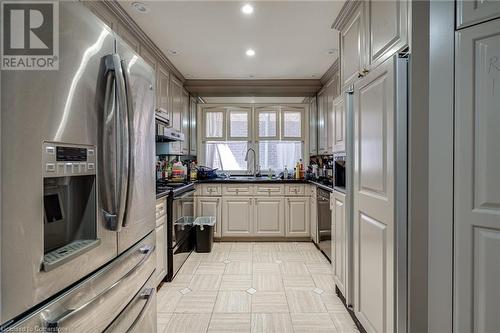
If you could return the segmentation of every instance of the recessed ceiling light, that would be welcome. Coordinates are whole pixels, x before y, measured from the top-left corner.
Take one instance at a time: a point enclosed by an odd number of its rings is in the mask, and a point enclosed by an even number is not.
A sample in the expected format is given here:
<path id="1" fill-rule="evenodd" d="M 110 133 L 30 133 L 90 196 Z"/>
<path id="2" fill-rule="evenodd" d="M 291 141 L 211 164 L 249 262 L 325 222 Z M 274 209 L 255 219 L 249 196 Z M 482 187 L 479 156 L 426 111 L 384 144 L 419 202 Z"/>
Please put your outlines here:
<path id="1" fill-rule="evenodd" d="M 241 9 L 241 10 L 243 13 L 248 15 L 253 13 L 254 10 L 252 5 L 248 4 L 244 5 Z"/>
<path id="2" fill-rule="evenodd" d="M 249 78 L 254 78 L 254 75 L 249 75 Z"/>
<path id="3" fill-rule="evenodd" d="M 134 9 L 141 13 L 145 13 L 149 12 L 149 8 L 143 3 L 139 2 L 135 2 L 131 3 L 131 5 Z"/>
<path id="4" fill-rule="evenodd" d="M 338 49 L 329 49 L 328 52 L 329 55 L 333 55 L 336 54 L 337 50 Z"/>
<path id="5" fill-rule="evenodd" d="M 249 49 L 246 51 L 246 55 L 250 57 L 253 57 L 255 55 L 255 51 L 253 49 Z"/>
<path id="6" fill-rule="evenodd" d="M 174 56 L 179 54 L 180 52 L 176 50 L 170 49 L 171 50 L 167 50 L 167 51 L 169 54 Z"/>

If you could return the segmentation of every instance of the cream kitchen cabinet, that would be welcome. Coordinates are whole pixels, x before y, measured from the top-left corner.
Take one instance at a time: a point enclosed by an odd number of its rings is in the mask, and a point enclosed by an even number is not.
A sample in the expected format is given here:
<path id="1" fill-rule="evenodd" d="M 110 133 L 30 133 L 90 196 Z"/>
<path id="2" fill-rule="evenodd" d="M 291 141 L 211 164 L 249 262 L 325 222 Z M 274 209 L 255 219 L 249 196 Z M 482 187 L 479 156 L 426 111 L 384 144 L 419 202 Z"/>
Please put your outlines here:
<path id="1" fill-rule="evenodd" d="M 326 87 L 327 91 L 327 97 L 326 120 L 326 136 L 327 140 L 326 147 L 327 147 L 326 152 L 328 154 L 333 154 L 333 148 L 334 136 L 333 138 L 335 124 L 334 121 L 334 115 L 333 104 L 334 98 L 336 94 L 336 85 L 333 80 L 328 83 Z"/>
<path id="2" fill-rule="evenodd" d="M 319 156 L 327 153 L 327 122 L 328 124 L 327 115 L 327 107 L 328 109 L 327 101 L 328 99 L 326 90 L 322 90 L 317 96 L 318 100 L 317 99 L 318 107 L 318 127 L 317 132 L 318 147 L 317 147 Z"/>
<path id="3" fill-rule="evenodd" d="M 347 268 L 347 238 L 345 200 L 345 194 L 335 191 L 332 197 L 333 202 L 332 221 L 332 252 L 334 276 L 334 280 L 336 285 L 345 297 L 345 292 Z"/>
<path id="4" fill-rule="evenodd" d="M 167 122 L 170 127 L 171 125 L 170 121 L 171 117 L 170 93 L 170 75 L 168 71 L 160 64 L 157 71 L 157 92 L 156 96 L 157 100 L 156 105 L 157 103 L 156 113 Z"/>
<path id="5" fill-rule="evenodd" d="M 191 142 L 190 133 L 190 120 L 189 122 L 190 114 L 189 94 L 184 88 L 182 91 L 181 106 L 182 110 L 181 121 L 182 125 L 181 128 L 184 135 L 184 140 L 182 143 L 182 155 L 189 155 L 190 151 L 190 140 Z"/>
<path id="6" fill-rule="evenodd" d="M 156 254 L 156 271 L 155 269 L 157 285 L 162 282 L 167 272 L 166 263 L 166 234 L 165 223 L 155 228 L 156 244 L 155 250 Z"/>
<path id="7" fill-rule="evenodd" d="M 243 184 L 245 185 L 237 184 L 232 184 L 230 185 L 226 185 L 222 186 L 222 191 L 223 195 L 228 196 L 249 196 L 253 195 L 253 185 L 249 185 Z"/>
<path id="8" fill-rule="evenodd" d="M 269 236 L 281 237 L 285 236 L 284 219 L 284 199 L 281 195 L 276 197 L 254 197 L 254 224 L 254 236 L 270 237 Z"/>
<path id="9" fill-rule="evenodd" d="M 254 211 L 252 205 L 253 197 L 243 196 L 239 197 L 235 196 L 227 196 L 222 198 L 222 237 L 246 237 L 253 236 L 253 215 Z"/>
<path id="10" fill-rule="evenodd" d="M 306 194 L 306 184 L 285 184 L 285 195 L 290 196 L 305 196 L 309 194 Z"/>
<path id="11" fill-rule="evenodd" d="M 116 31 L 119 36 L 132 48 L 135 52 L 140 53 L 140 49 L 141 47 L 139 39 L 131 32 L 130 31 L 124 24 L 118 23 Z"/>
<path id="12" fill-rule="evenodd" d="M 333 116 L 334 120 L 333 137 L 333 153 L 338 152 L 345 152 L 346 124 L 346 115 L 345 110 L 344 99 L 342 95 L 334 99 L 333 106 Z"/>
<path id="13" fill-rule="evenodd" d="M 169 83 L 170 105 L 170 123 L 172 128 L 178 131 L 182 131 L 182 112 L 183 114 L 182 105 L 182 98 L 183 90 L 182 83 L 175 77 L 171 74 Z"/>
<path id="14" fill-rule="evenodd" d="M 285 235 L 288 237 L 309 237 L 310 235 L 309 223 L 310 215 L 310 208 L 309 197 L 285 197 Z"/>
<path id="15" fill-rule="evenodd" d="M 156 268 L 155 272 L 157 281 L 157 284 L 161 283 L 167 272 L 166 261 L 166 223 L 165 223 L 167 215 L 166 202 L 166 197 L 161 198 L 157 199 L 156 204 L 155 212 L 156 222 L 155 234 L 156 240 L 155 253 L 156 251 Z"/>
<path id="16" fill-rule="evenodd" d="M 195 196 L 221 196 L 222 194 L 222 188 L 221 184 L 200 184 L 196 186 L 196 189 Z"/>
<path id="17" fill-rule="evenodd" d="M 195 216 L 212 216 L 216 218 L 216 223 L 214 229 L 214 237 L 219 238 L 222 236 L 221 228 L 222 222 L 222 212 L 221 197 L 198 197 L 195 199 L 196 205 L 196 211 Z"/>
<path id="18" fill-rule="evenodd" d="M 317 230 L 318 217 L 317 214 L 317 188 L 315 185 L 311 185 L 310 198 L 310 232 L 311 238 L 314 243 L 318 243 Z"/>
<path id="19" fill-rule="evenodd" d="M 310 99 L 309 104 L 309 156 L 313 156 L 318 154 L 318 115 L 316 97 Z"/>
<path id="20" fill-rule="evenodd" d="M 454 327 L 456 332 L 498 332 L 500 325 L 499 311 L 500 303 L 500 264 L 499 260 L 500 246 L 500 176 L 498 172 L 500 168 L 500 151 L 498 145 L 500 138 L 498 127 L 500 120 L 499 106 L 500 102 L 500 69 L 498 63 L 500 56 L 500 18 L 460 30 L 456 34 L 455 69 L 455 120 L 454 199 L 454 274 L 455 278 L 454 297 Z M 480 7 L 488 4 L 476 2 Z"/>
<path id="21" fill-rule="evenodd" d="M 346 18 L 333 27 L 340 30 L 341 64 L 341 85 L 345 88 L 358 78 L 358 76 L 367 70 L 365 57 L 366 55 L 366 38 L 367 40 L 365 10 L 366 2 L 362 1 L 353 1 Z"/>
<path id="22" fill-rule="evenodd" d="M 193 156 L 197 156 L 197 102 L 195 98 L 194 97 L 190 97 L 189 104 L 189 114 L 190 112 L 189 121 L 189 154 Z"/>
<path id="23" fill-rule="evenodd" d="M 371 0 L 366 3 L 367 8 L 366 12 L 368 25 L 367 29 L 369 38 L 366 38 L 367 50 L 368 50 L 367 59 L 368 63 L 367 65 L 370 70 L 375 68 L 395 53 L 402 49 L 407 44 L 408 36 L 408 0 L 399 0 L 385 1 Z"/>
<path id="24" fill-rule="evenodd" d="M 500 1 L 480 1 L 460 0 L 456 0 L 456 17 L 457 29 L 487 21 L 496 18 L 500 17 Z"/>

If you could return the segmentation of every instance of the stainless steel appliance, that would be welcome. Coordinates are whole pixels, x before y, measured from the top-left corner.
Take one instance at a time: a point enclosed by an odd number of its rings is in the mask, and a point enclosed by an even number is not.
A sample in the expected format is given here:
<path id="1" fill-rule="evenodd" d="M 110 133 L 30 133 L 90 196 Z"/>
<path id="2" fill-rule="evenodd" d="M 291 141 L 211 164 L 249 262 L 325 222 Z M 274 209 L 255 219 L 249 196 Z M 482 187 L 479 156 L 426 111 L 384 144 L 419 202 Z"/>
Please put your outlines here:
<path id="1" fill-rule="evenodd" d="M 345 191 L 346 185 L 346 155 L 345 153 L 341 153 L 339 154 L 334 154 L 334 185 L 336 189 L 341 191 Z"/>
<path id="2" fill-rule="evenodd" d="M 59 2 L 60 67 L 58 71 L 2 71 L 1 130 L 2 173 L 1 214 L 1 323 L 4 328 L 32 331 L 35 324 L 40 328 L 84 332 L 96 332 L 132 319 L 133 327 L 139 327 L 152 318 L 154 294 L 144 291 L 155 266 L 154 245 L 155 206 L 154 183 L 154 72 L 140 57 L 79 2 Z M 149 300 L 147 307 L 142 311 L 143 302 Z M 141 292 L 148 296 L 136 296 Z"/>
<path id="3" fill-rule="evenodd" d="M 184 141 L 185 138 L 184 133 L 177 131 L 170 127 L 168 127 L 168 123 L 167 123 L 161 118 L 156 117 L 156 142 L 167 142 Z"/>
<path id="4" fill-rule="evenodd" d="M 194 215 L 194 184 L 190 183 L 170 183 L 166 189 L 168 191 L 167 204 L 167 254 L 166 258 L 168 270 L 167 273 L 167 281 L 171 281 L 194 249 L 193 229 Z"/>
<path id="5" fill-rule="evenodd" d="M 319 242 L 318 245 L 320 249 L 327 257 L 331 261 L 331 252 L 332 242 L 331 237 L 332 233 L 331 226 L 330 194 L 330 192 L 322 189 L 318 187 L 317 194 L 317 203 L 318 225 L 318 238 Z"/>

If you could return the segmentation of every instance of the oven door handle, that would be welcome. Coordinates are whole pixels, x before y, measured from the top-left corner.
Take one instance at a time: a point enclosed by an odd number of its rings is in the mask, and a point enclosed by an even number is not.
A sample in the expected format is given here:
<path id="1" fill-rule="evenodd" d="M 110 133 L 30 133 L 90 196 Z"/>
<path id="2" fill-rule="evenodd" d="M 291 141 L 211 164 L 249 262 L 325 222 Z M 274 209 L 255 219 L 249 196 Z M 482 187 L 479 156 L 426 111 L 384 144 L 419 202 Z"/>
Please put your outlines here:
<path id="1" fill-rule="evenodd" d="M 174 200 L 181 199 L 183 199 L 187 197 L 192 195 L 196 190 L 194 189 L 192 190 L 190 190 L 190 191 L 183 194 L 179 197 L 174 197 Z"/>

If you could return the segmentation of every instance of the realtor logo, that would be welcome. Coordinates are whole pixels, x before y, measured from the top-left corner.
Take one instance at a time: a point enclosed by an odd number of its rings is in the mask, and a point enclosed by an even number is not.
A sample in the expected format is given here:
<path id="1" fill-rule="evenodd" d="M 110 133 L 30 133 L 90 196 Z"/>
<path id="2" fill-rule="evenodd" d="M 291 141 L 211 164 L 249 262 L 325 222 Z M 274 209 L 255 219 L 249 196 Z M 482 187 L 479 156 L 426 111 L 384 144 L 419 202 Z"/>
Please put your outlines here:
<path id="1" fill-rule="evenodd" d="M 1 70 L 57 70 L 59 66 L 59 27 L 58 23 L 59 15 L 58 1 L 37 1 L 33 2 L 25 1 L 2 1 L 1 6 L 1 16 L 2 20 L 1 29 Z"/>

